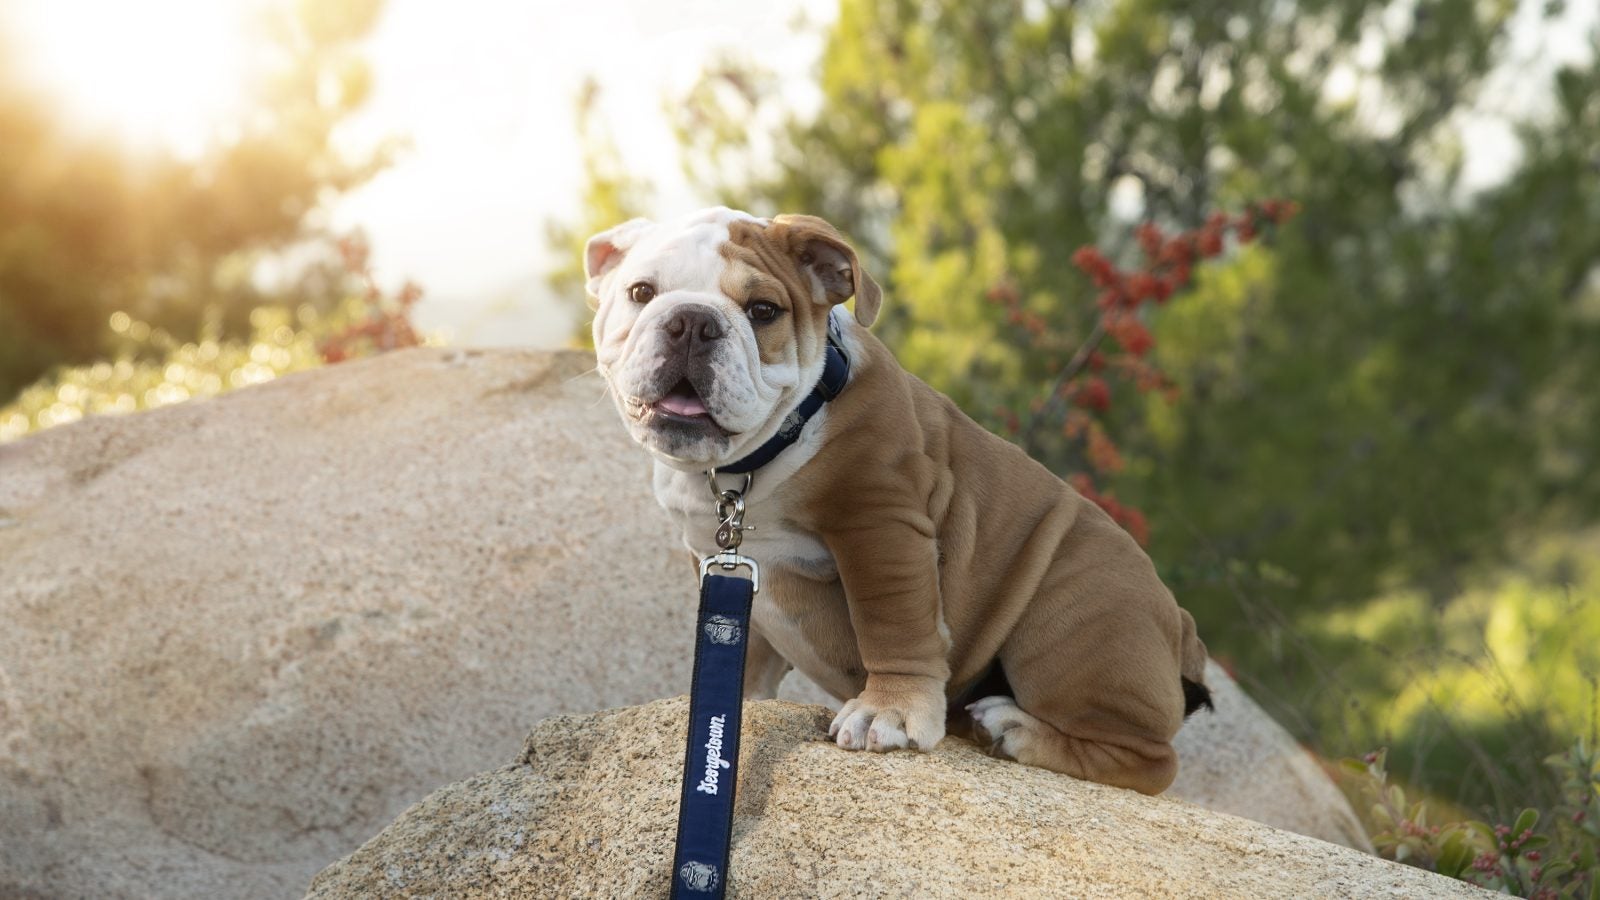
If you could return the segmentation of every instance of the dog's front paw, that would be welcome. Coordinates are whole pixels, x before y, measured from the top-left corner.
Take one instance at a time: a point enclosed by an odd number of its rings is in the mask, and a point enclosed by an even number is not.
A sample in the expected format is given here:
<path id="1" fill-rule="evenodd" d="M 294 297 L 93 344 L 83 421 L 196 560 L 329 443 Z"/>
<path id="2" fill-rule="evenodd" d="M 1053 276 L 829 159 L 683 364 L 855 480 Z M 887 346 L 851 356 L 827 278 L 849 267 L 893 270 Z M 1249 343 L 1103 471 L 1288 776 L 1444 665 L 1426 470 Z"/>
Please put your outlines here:
<path id="1" fill-rule="evenodd" d="M 829 734 L 844 749 L 884 752 L 897 749 L 928 750 L 944 738 L 946 709 L 943 683 L 936 678 L 911 676 L 869 676 L 866 687 L 858 697 L 846 703 L 830 725 Z"/>

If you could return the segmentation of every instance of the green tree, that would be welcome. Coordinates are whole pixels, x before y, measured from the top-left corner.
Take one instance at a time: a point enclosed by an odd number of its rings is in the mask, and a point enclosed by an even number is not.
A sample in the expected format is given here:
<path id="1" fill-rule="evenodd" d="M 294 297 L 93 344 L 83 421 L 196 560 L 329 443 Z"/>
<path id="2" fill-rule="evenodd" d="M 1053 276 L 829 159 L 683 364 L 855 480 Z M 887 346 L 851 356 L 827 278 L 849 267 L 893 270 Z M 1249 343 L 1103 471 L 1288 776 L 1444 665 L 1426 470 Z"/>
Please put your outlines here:
<path id="1" fill-rule="evenodd" d="M 1164 0 L 959 3 L 930 0 L 844 0 L 821 57 L 821 111 L 787 121 L 775 138 L 775 165 L 692 165 L 689 170 L 758 172 L 757 178 L 706 186 L 756 211 L 802 210 L 826 216 L 868 247 L 889 295 L 882 331 L 906 365 L 990 425 L 1037 402 L 1063 363 L 1060 354 L 1028 348 L 987 292 L 1003 283 L 1071 346 L 1094 322 L 1094 290 L 1070 263 L 1075 248 L 1094 242 L 1128 259 L 1132 221 L 1147 218 L 1171 230 L 1197 227 L 1209 213 L 1273 195 L 1299 201 L 1304 212 L 1270 249 L 1252 247 L 1200 272 L 1196 296 L 1153 315 L 1154 358 L 1184 392 L 1177 404 L 1119 389 L 1108 414 L 1129 463 L 1112 485 L 1151 516 L 1154 557 L 1219 654 L 1301 735 L 1341 750 L 1383 738 L 1426 750 L 1424 724 L 1386 725 L 1372 707 L 1406 686 L 1434 634 L 1357 635 L 1328 626 L 1329 616 L 1360 612 L 1386 591 L 1409 590 L 1438 608 L 1538 534 L 1592 524 L 1600 496 L 1591 461 L 1600 447 L 1595 263 L 1600 252 L 1600 70 L 1594 61 L 1536 80 L 1537 66 L 1510 56 L 1514 3 L 1473 0 L 1225 0 L 1202 4 Z M 1521 67 L 1514 125 L 1522 153 L 1503 185 L 1471 196 L 1463 188 L 1464 121 L 1497 112 L 1482 95 L 1489 73 Z M 685 146 L 699 160 L 759 145 L 728 124 L 759 121 L 780 98 L 745 88 L 763 79 L 747 75 L 733 89 L 697 88 Z M 1500 762 L 1464 748 L 1523 740 L 1561 746 L 1533 717 L 1483 726 L 1496 733 L 1433 741 L 1442 782 L 1472 801 L 1493 799 L 1484 786 Z M 1029 448 L 1063 474 L 1076 470 L 1081 449 L 1057 431 Z M 1561 6 L 1532 2 L 1522 17 L 1536 33 Z"/>
<path id="2" fill-rule="evenodd" d="M 628 173 L 621 159 L 613 136 L 606 127 L 600 108 L 601 91 L 597 82 L 591 78 L 585 81 L 576 100 L 577 128 L 584 156 L 584 185 L 580 199 L 581 218 L 571 223 L 551 222 L 547 228 L 547 242 L 557 259 L 565 261 L 549 273 L 547 283 L 557 296 L 571 298 L 575 304 L 586 297 L 584 270 L 584 246 L 590 236 L 614 225 L 645 214 L 651 190 L 647 182 Z M 581 316 L 572 336 L 574 343 L 582 347 L 592 347 L 590 317 Z"/>
<path id="3" fill-rule="evenodd" d="M 328 141 L 334 126 L 366 99 L 371 77 L 356 48 L 381 13 L 381 0 L 299 1 L 269 8 L 264 31 L 281 63 L 267 78 L 234 136 L 219 142 L 197 161 L 183 161 L 161 152 L 141 154 L 72 134 L 52 117 L 46 98 L 29 94 L 0 62 L 0 246 L 0 399 L 6 399 L 59 363 L 80 363 L 104 354 L 109 347 L 108 316 L 119 309 L 187 341 L 209 328 L 234 337 L 248 334 L 250 310 L 267 302 L 333 304 L 344 288 L 331 249 L 293 284 L 278 290 L 263 288 L 253 274 L 261 258 L 317 236 L 307 214 L 328 197 L 364 181 L 385 162 L 385 151 L 355 161 L 340 155 Z"/>

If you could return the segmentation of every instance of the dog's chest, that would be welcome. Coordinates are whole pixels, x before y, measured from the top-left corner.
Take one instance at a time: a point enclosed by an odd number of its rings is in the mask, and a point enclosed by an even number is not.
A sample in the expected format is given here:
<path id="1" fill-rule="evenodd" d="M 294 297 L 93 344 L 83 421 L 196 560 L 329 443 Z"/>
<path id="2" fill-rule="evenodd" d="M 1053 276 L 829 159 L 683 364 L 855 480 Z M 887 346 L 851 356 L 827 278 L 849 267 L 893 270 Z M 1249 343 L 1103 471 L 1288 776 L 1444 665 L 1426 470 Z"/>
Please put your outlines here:
<path id="1" fill-rule="evenodd" d="M 818 534 L 802 529 L 785 513 L 788 505 L 779 492 L 758 493 L 752 496 L 744 522 L 756 528 L 746 532 L 739 551 L 755 560 L 763 573 L 763 587 L 751 611 L 754 628 L 792 665 L 838 697 L 852 696 L 859 690 L 862 673 L 846 602 L 835 561 Z M 656 497 L 681 530 L 686 547 L 702 558 L 717 551 L 714 537 L 718 521 L 705 477 L 658 472 L 655 482 Z"/>
<path id="2" fill-rule="evenodd" d="M 786 513 L 787 504 L 780 492 L 765 494 L 757 492 L 747 505 L 744 522 L 751 529 L 744 532 L 740 552 L 752 558 L 765 570 L 782 570 L 810 580 L 830 581 L 838 577 L 833 558 L 818 535 L 800 527 Z M 697 555 L 703 557 L 719 551 L 715 538 L 719 522 L 709 487 L 704 476 L 673 472 L 656 477 L 655 490 L 658 501 L 679 528 L 686 546 Z"/>

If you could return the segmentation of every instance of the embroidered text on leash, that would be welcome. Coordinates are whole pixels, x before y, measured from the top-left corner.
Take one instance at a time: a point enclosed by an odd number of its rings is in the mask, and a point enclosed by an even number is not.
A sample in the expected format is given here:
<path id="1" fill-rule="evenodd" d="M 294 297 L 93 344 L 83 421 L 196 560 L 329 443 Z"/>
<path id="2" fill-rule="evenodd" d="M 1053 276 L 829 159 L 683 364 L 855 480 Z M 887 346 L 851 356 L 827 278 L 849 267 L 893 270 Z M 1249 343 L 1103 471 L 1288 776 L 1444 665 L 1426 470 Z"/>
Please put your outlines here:
<path id="1" fill-rule="evenodd" d="M 712 716 L 709 721 L 709 738 L 705 745 L 707 751 L 704 776 L 695 789 L 701 792 L 714 795 L 718 793 L 719 770 L 731 767 L 730 762 L 722 756 L 723 736 L 726 716 Z"/>

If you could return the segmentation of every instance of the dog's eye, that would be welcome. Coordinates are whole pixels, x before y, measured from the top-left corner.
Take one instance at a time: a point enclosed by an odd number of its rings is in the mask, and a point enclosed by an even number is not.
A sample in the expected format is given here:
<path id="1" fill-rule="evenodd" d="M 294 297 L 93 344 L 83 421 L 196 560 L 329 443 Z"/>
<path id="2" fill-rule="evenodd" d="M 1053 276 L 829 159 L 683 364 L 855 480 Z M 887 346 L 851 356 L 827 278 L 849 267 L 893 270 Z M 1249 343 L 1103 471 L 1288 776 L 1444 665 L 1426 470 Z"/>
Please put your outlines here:
<path id="1" fill-rule="evenodd" d="M 647 303 L 656 296 L 656 291 L 654 287 L 648 283 L 644 282 L 640 282 L 633 285 L 628 288 L 628 295 L 630 300 L 636 303 L 643 304 Z"/>
<path id="2" fill-rule="evenodd" d="M 759 323 L 770 322 L 777 318 L 782 309 L 770 301 L 758 300 L 749 304 L 746 310 L 747 314 L 752 321 Z"/>

